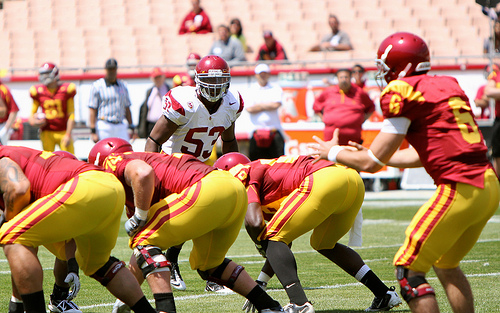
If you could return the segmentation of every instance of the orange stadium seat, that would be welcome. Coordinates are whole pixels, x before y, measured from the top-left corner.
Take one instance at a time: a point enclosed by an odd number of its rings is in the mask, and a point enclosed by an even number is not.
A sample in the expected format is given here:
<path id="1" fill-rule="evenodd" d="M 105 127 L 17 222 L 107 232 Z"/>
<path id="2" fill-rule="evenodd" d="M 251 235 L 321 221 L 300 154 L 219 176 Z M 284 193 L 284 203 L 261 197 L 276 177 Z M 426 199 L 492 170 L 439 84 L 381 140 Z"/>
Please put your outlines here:
<path id="1" fill-rule="evenodd" d="M 214 28 L 222 23 L 227 24 L 231 18 L 238 17 L 242 22 L 247 43 L 255 52 L 263 42 L 261 30 L 270 29 L 284 46 L 291 61 L 303 60 L 333 62 L 346 57 L 373 58 L 374 51 L 382 38 L 395 31 L 411 31 L 423 37 L 430 45 L 434 56 L 468 56 L 482 53 L 482 42 L 490 33 L 489 19 L 482 14 L 480 6 L 469 0 L 326 0 L 314 2 L 310 0 L 204 0 L 202 6 L 210 17 Z M 122 60 L 133 66 L 148 66 L 154 64 L 184 66 L 186 54 L 193 50 L 205 55 L 217 33 L 197 38 L 177 35 L 181 21 L 191 8 L 189 0 L 20 0 L 4 2 L 4 7 L 0 14 L 0 28 L 5 48 L 0 55 L 0 67 L 23 67 L 38 66 L 41 59 L 53 58 L 65 67 L 102 67 L 104 61 L 113 54 L 119 55 Z M 329 14 L 338 15 L 340 28 L 349 34 L 355 50 L 348 53 L 307 53 L 308 49 L 330 31 L 327 20 Z M 51 38 L 44 40 L 34 38 L 48 30 Z M 254 61 L 255 53 L 246 53 L 249 60 Z"/>

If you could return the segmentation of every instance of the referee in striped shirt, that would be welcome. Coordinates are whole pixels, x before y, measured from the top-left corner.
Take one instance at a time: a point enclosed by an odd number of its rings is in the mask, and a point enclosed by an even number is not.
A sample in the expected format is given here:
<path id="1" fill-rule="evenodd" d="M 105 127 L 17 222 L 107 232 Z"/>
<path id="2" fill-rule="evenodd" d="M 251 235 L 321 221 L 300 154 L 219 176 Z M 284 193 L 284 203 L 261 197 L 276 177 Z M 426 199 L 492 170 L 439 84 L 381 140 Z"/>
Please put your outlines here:
<path id="1" fill-rule="evenodd" d="M 92 84 L 89 105 L 89 124 L 91 131 L 91 139 L 95 142 L 105 138 L 116 137 L 126 140 L 130 140 L 129 129 L 134 137 L 135 139 L 135 129 L 132 122 L 132 117 L 130 109 L 131 103 L 128 90 L 126 84 L 121 80 L 117 80 L 117 61 L 112 58 L 106 61 L 105 66 L 106 74 L 104 78 L 99 79 Z M 126 118 L 128 124 L 123 123 Z"/>

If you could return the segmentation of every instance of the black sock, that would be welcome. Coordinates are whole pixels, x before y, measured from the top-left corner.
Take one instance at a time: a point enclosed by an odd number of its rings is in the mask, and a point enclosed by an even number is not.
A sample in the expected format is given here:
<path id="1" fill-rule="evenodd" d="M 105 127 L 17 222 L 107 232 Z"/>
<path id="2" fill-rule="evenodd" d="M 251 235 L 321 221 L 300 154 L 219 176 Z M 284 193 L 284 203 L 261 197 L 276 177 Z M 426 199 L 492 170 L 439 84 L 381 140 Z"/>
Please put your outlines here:
<path id="1" fill-rule="evenodd" d="M 287 244 L 283 243 L 284 242 L 269 241 L 268 246 L 266 251 L 267 257 L 272 267 L 275 271 L 275 273 L 285 290 L 291 302 L 301 306 L 308 301 L 307 297 L 300 283 L 297 272 L 297 265 L 293 254 Z"/>
<path id="2" fill-rule="evenodd" d="M 132 310 L 137 313 L 156 313 L 156 311 L 151 305 L 148 301 L 144 295 L 143 297 L 132 306 L 131 309 Z"/>
<path id="3" fill-rule="evenodd" d="M 166 256 L 167 260 L 173 263 L 178 263 L 178 257 L 180 253 L 181 249 L 175 247 L 171 247 L 167 249 Z"/>
<path id="4" fill-rule="evenodd" d="M 44 296 L 43 290 L 34 293 L 21 295 L 22 301 L 23 299 L 24 308 L 26 313 L 45 313 L 46 311 Z"/>
<path id="5" fill-rule="evenodd" d="M 56 300 L 65 300 L 67 297 L 69 293 L 69 287 L 63 287 L 59 286 L 56 284 L 54 284 L 52 296 L 51 294 L 51 298 L 52 297 Z"/>
<path id="6" fill-rule="evenodd" d="M 169 293 L 161 293 L 153 294 L 155 301 L 157 313 L 158 312 L 176 313 L 176 308 L 174 300 L 173 293 L 171 292 Z"/>
<path id="7" fill-rule="evenodd" d="M 255 307 L 258 311 L 265 309 L 275 308 L 279 308 L 280 304 L 276 301 L 271 298 L 262 288 L 257 285 L 250 292 L 246 297 Z"/>
<path id="8" fill-rule="evenodd" d="M 385 295 L 389 289 L 377 276 L 372 270 L 370 270 L 361 278 L 360 282 L 370 289 L 375 296 L 379 298 L 385 296 Z"/>

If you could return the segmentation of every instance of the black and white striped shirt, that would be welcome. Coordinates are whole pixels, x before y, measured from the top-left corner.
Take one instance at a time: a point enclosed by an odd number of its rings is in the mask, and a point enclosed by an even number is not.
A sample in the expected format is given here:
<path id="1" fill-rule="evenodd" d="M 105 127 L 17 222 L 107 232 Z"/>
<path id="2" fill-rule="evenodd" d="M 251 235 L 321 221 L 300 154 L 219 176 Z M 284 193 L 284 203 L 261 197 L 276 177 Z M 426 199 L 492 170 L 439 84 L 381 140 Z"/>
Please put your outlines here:
<path id="1" fill-rule="evenodd" d="M 101 78 L 94 82 L 91 87 L 91 93 L 89 103 L 89 108 L 97 109 L 97 119 L 106 121 L 112 123 L 122 123 L 126 116 L 125 117 L 126 108 L 131 106 L 131 103 L 127 86 L 123 81 L 117 80 L 115 84 L 107 83 L 105 79 Z"/>

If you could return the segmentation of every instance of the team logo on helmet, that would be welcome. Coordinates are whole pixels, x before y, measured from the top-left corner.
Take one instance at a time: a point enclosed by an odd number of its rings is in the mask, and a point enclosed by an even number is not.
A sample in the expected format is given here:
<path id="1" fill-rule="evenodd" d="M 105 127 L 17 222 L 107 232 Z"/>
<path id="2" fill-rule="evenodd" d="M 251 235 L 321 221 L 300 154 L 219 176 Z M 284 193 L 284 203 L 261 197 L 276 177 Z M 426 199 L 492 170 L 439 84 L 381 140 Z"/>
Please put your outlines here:
<path id="1" fill-rule="evenodd" d="M 112 153 L 117 153 L 132 152 L 133 150 L 131 144 L 127 141 L 123 139 L 115 137 L 107 138 L 101 140 L 96 143 L 89 153 L 88 160 L 89 163 L 100 166 L 103 166 L 104 160 Z"/>

